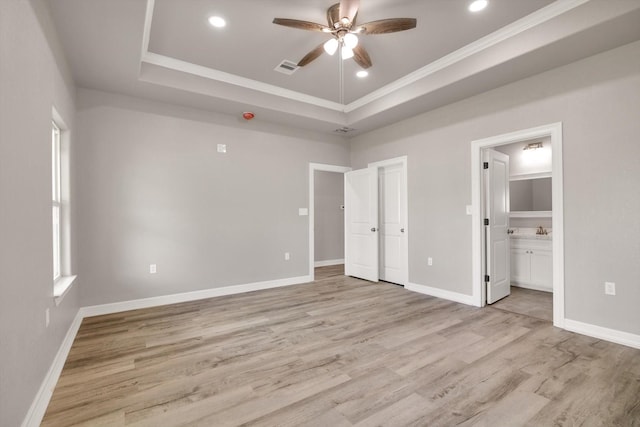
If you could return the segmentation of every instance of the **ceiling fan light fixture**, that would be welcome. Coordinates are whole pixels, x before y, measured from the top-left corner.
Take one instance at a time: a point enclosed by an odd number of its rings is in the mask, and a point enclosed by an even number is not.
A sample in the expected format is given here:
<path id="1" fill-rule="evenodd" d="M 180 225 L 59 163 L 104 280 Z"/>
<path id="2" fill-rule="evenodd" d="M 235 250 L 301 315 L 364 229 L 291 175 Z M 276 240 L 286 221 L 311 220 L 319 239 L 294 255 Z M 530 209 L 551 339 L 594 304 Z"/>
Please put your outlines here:
<path id="1" fill-rule="evenodd" d="M 478 12 L 486 8 L 488 4 L 488 0 L 474 0 L 469 6 L 469 11 L 474 12 Z"/>
<path id="2" fill-rule="evenodd" d="M 347 46 L 342 46 L 341 53 L 342 59 L 344 60 L 352 58 L 354 55 L 354 53 L 352 49 Z"/>
<path id="3" fill-rule="evenodd" d="M 364 78 L 368 76 L 369 75 L 368 71 L 364 70 L 361 70 L 357 72 L 356 75 L 358 78 Z"/>
<path id="4" fill-rule="evenodd" d="M 218 28 L 222 28 L 226 26 L 226 22 L 223 17 L 217 16 L 212 16 L 208 18 L 208 22 L 214 27 Z"/>
<path id="5" fill-rule="evenodd" d="M 326 53 L 330 55 L 334 55 L 338 48 L 339 44 L 338 40 L 334 38 L 328 40 L 323 46 Z"/>
<path id="6" fill-rule="evenodd" d="M 358 44 L 358 38 L 355 34 L 351 33 L 347 33 L 343 38 L 344 45 L 350 49 L 354 49 Z"/>

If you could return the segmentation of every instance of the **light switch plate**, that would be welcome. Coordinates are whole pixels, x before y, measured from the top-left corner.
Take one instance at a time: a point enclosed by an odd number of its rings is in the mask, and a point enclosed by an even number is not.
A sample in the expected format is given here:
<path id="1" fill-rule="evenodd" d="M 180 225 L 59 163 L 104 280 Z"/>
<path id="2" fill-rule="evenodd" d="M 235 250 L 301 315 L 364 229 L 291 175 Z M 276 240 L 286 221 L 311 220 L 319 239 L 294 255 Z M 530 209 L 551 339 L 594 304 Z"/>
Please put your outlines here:
<path id="1" fill-rule="evenodd" d="M 472 205 L 466 205 L 466 215 L 472 215 Z"/>
<path id="2" fill-rule="evenodd" d="M 220 153 L 226 153 L 227 151 L 226 144 L 217 144 L 217 152 Z"/>
<path id="3" fill-rule="evenodd" d="M 308 208 L 299 208 L 299 216 L 308 216 Z"/>
<path id="4" fill-rule="evenodd" d="M 605 282 L 605 294 L 608 295 L 616 295 L 615 284 L 614 282 Z"/>

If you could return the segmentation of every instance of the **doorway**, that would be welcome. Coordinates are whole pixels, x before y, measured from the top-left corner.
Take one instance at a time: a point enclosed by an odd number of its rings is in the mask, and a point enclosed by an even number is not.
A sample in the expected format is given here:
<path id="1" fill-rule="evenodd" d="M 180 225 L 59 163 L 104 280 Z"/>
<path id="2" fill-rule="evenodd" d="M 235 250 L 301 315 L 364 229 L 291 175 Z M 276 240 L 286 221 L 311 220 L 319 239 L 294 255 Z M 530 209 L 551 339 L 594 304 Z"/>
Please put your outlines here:
<path id="1" fill-rule="evenodd" d="M 486 306 L 488 299 L 488 295 L 486 283 L 487 275 L 487 254 L 490 250 L 485 250 L 486 241 L 492 237 L 486 235 L 485 209 L 486 203 L 483 203 L 483 185 L 485 160 L 483 157 L 490 149 L 518 142 L 544 138 L 548 138 L 551 146 L 552 156 L 552 205 L 551 222 L 553 231 L 552 248 L 552 256 L 553 324 L 558 327 L 564 327 L 564 285 L 563 218 L 562 145 L 562 123 L 556 123 L 475 141 L 471 142 L 472 154 L 472 232 L 473 295 L 474 304 L 480 307 Z"/>
<path id="2" fill-rule="evenodd" d="M 367 168 L 350 172 L 345 175 L 345 274 L 375 282 L 381 280 L 405 286 L 408 280 L 407 171 L 407 158 L 406 156 L 378 162 L 370 163 Z"/>
<path id="3" fill-rule="evenodd" d="M 309 278 L 311 282 L 315 280 L 316 253 L 315 246 L 315 233 L 316 211 L 315 207 L 316 185 L 316 171 L 321 172 L 329 172 L 343 177 L 346 172 L 351 171 L 351 167 L 314 163 L 310 163 L 309 166 Z M 340 226 L 344 230 L 342 223 Z M 329 264 L 325 263 L 323 265 L 327 266 Z"/>

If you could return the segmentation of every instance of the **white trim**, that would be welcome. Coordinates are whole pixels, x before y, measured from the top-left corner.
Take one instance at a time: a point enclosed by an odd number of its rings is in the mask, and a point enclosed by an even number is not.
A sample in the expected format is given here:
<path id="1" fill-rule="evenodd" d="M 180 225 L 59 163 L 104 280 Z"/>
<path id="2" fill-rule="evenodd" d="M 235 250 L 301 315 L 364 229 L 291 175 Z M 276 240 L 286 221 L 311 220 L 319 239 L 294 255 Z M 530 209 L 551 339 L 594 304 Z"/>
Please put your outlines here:
<path id="1" fill-rule="evenodd" d="M 72 275 L 70 276 L 62 276 L 57 279 L 54 283 L 54 294 L 53 292 L 55 304 L 57 307 L 61 303 L 65 296 L 71 288 L 72 285 L 77 277 L 77 275 Z"/>
<path id="2" fill-rule="evenodd" d="M 405 234 L 402 247 L 404 261 L 403 272 L 403 280 L 400 284 L 406 286 L 409 282 L 409 258 L 408 247 L 409 233 L 410 231 L 408 221 L 408 156 L 405 155 L 385 160 L 368 163 L 368 168 L 375 167 L 377 168 L 390 166 L 401 165 L 402 169 L 402 178 L 404 182 L 404 196 L 401 202 L 404 206 L 404 217 L 402 219 L 405 230 Z"/>
<path id="3" fill-rule="evenodd" d="M 153 13 L 155 5 L 155 0 L 147 0 L 147 4 L 145 12 L 145 18 L 143 30 L 143 34 L 140 67 L 142 64 L 143 60 L 141 59 L 145 57 L 145 54 L 149 52 L 149 48 L 151 27 L 153 17 Z"/>
<path id="4" fill-rule="evenodd" d="M 564 285 L 564 246 L 563 177 L 562 154 L 562 122 L 550 124 L 473 141 L 471 143 L 472 214 L 472 284 L 474 304 L 481 307 L 486 304 L 483 300 L 482 233 L 481 196 L 482 186 L 481 154 L 483 149 L 525 140 L 543 137 L 550 137 L 552 149 L 552 203 L 553 207 L 552 218 L 553 240 L 553 324 L 563 329 L 565 318 Z"/>
<path id="5" fill-rule="evenodd" d="M 44 416 L 50 400 L 65 363 L 82 321 L 83 317 L 79 310 L 70 326 L 60 347 L 31 405 L 21 425 L 23 427 L 39 427 Z"/>
<path id="6" fill-rule="evenodd" d="M 552 289 L 551 289 L 547 287 L 529 284 L 521 283 L 516 282 L 512 281 L 511 286 L 520 288 L 533 290 L 552 293 Z"/>
<path id="7" fill-rule="evenodd" d="M 552 218 L 552 211 L 513 211 L 508 214 L 512 218 Z"/>
<path id="8" fill-rule="evenodd" d="M 569 331 L 623 345 L 635 348 L 640 350 L 640 335 L 630 333 L 581 322 L 569 319 L 565 319 L 564 324 L 564 328 Z"/>
<path id="9" fill-rule="evenodd" d="M 509 180 L 512 181 L 528 180 L 533 179 L 550 178 L 552 177 L 552 173 L 553 172 L 549 171 L 548 172 L 544 172 L 532 173 L 521 174 L 511 175 Z"/>
<path id="10" fill-rule="evenodd" d="M 314 264 L 315 267 L 320 267 L 338 265 L 344 264 L 344 259 L 335 259 L 331 260 L 315 261 Z"/>
<path id="11" fill-rule="evenodd" d="M 447 55 L 399 79 L 356 100 L 345 106 L 345 112 L 349 113 L 387 95 L 392 94 L 401 89 L 438 72 L 497 44 L 544 23 L 591 0 L 558 0 L 553 3 L 526 16 Z"/>
<path id="12" fill-rule="evenodd" d="M 299 284 L 311 282 L 310 276 L 300 276 L 296 277 L 244 284 L 221 287 L 183 293 L 153 297 L 107 304 L 83 307 L 79 310 L 84 317 L 88 317 L 153 307 L 178 303 L 193 301 L 215 297 L 255 291 Z"/>
<path id="13" fill-rule="evenodd" d="M 419 81 L 497 44 L 551 20 L 591 0 L 558 0 L 496 31 L 473 42 L 427 65 L 346 105 L 321 98 L 267 84 L 210 68 L 178 60 L 178 59 L 153 53 L 148 50 L 153 14 L 154 0 L 147 0 L 147 5 L 145 17 L 140 65 L 144 62 L 222 82 L 228 83 L 239 86 L 344 113 L 349 113 L 396 91 Z"/>
<path id="14" fill-rule="evenodd" d="M 344 105 L 342 104 L 270 84 L 265 83 L 207 67 L 151 52 L 146 52 L 142 58 L 142 62 L 173 70 L 182 72 L 225 83 L 292 100 L 297 101 L 340 112 L 344 112 Z"/>
<path id="15" fill-rule="evenodd" d="M 429 286 L 412 283 L 408 283 L 405 285 L 405 289 L 415 292 L 439 298 L 449 300 L 454 302 L 461 303 L 467 305 L 474 305 L 474 297 L 470 295 L 463 294 Z"/>
<path id="16" fill-rule="evenodd" d="M 315 266 L 315 231 L 314 227 L 315 223 L 315 171 L 320 171 L 340 173 L 343 174 L 352 170 L 351 167 L 333 165 L 316 163 L 309 163 L 309 192 L 309 217 L 308 229 L 309 235 L 309 273 L 310 281 L 315 280 L 315 274 L 314 270 Z"/>

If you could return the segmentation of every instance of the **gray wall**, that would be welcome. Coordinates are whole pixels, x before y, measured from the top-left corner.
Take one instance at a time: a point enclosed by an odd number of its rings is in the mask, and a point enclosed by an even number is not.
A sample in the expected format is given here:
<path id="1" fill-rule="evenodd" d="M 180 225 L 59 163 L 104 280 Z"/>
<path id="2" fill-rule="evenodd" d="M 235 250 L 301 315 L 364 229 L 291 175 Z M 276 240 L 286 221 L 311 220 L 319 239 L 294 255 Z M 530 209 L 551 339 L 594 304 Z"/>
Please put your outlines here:
<path id="1" fill-rule="evenodd" d="M 344 259 L 344 211 L 340 207 L 344 202 L 344 174 L 324 171 L 315 171 L 314 182 L 315 186 L 314 193 L 315 226 L 314 243 L 314 253 L 315 261 L 324 261 L 329 260 Z"/>
<path id="2" fill-rule="evenodd" d="M 308 275 L 308 216 L 298 216 L 298 208 L 308 207 L 308 162 L 348 165 L 349 151 L 347 143 L 340 138 L 262 124 L 258 117 L 249 123 L 233 117 L 81 89 L 78 93 L 78 126 L 82 144 L 79 151 L 80 165 L 79 200 L 81 215 L 79 242 L 81 246 L 80 273 L 84 282 L 80 299 L 83 305 L 94 305 L 255 282 Z M 216 153 L 217 143 L 227 143 L 227 154 Z M 149 266 L 157 263 L 157 274 L 149 275 Z M 289 262 L 284 259 L 284 252 L 292 254 Z"/>
<path id="3" fill-rule="evenodd" d="M 571 319 L 636 334 L 640 334 L 640 312 L 637 308 L 640 297 L 640 224 L 636 217 L 640 209 L 640 144 L 638 140 L 640 133 L 640 41 L 564 67 L 541 74 L 355 138 L 352 142 L 352 168 L 363 168 L 370 162 L 408 154 L 410 282 L 471 295 L 471 217 L 465 214 L 465 205 L 471 202 L 470 141 L 559 121 L 563 121 L 563 135 L 566 317 Z M 618 295 L 614 297 L 604 295 L 604 281 L 616 282 Z M 426 258 L 433 256 L 434 264 L 428 268 Z"/>
<path id="4" fill-rule="evenodd" d="M 49 368 L 78 309 L 78 289 L 81 283 L 76 283 L 58 307 L 53 300 L 52 268 L 51 169 L 51 130 L 52 108 L 54 104 L 70 128 L 72 144 L 75 144 L 74 101 L 74 88 L 66 84 L 70 79 L 63 61 L 54 55 L 56 36 L 51 32 L 44 4 L 35 1 L 36 10 L 28 1 L 0 1 L 0 241 L 0 378 L 0 425 L 5 426 L 17 426 L 22 422 Z M 45 328 L 45 311 L 50 308 L 51 324 Z M 73 244 L 72 255 L 76 252 Z"/>

